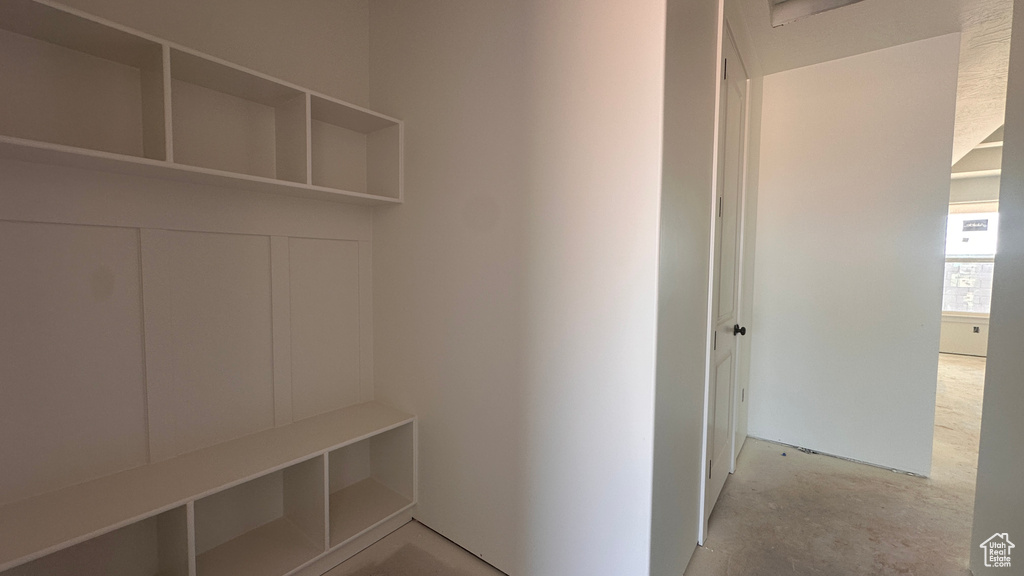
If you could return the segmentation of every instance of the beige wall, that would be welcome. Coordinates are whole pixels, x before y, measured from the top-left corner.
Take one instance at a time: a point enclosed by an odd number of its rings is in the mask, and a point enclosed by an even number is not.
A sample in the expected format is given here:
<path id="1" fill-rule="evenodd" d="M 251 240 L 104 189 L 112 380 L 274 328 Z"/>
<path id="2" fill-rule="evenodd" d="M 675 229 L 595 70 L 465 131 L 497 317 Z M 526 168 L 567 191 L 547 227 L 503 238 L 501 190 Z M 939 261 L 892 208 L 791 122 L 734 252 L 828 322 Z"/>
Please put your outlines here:
<path id="1" fill-rule="evenodd" d="M 955 34 L 765 76 L 755 278 L 754 322 L 751 328 L 750 435 L 925 475 L 930 472 L 948 180 L 952 142 L 959 41 Z"/>
<path id="2" fill-rule="evenodd" d="M 1000 187 L 1000 212 L 999 251 L 996 257 L 987 366 L 971 552 L 971 569 L 979 576 L 1020 572 L 1024 564 L 1017 553 L 1013 553 L 1013 568 L 985 568 L 980 544 L 996 533 L 1007 533 L 1020 551 L 1024 541 L 1024 493 L 1021 489 L 1021 478 L 1024 474 L 1024 386 L 1020 385 L 1024 367 L 1024 301 L 1019 297 L 1024 291 L 1024 166 L 1019 162 L 1005 162 Z M 1004 153 L 1006 158 L 1020 158 L 1024 151 L 1024 2 L 1015 5 L 1007 95 Z"/>
<path id="3" fill-rule="evenodd" d="M 658 233 L 666 5 L 661 1 L 530 2 L 381 0 L 371 3 L 371 100 L 375 107 L 406 120 L 406 205 L 378 213 L 374 224 L 376 385 L 379 397 L 420 416 L 420 519 L 453 540 L 513 575 L 596 574 L 647 574 L 650 551 Z"/>

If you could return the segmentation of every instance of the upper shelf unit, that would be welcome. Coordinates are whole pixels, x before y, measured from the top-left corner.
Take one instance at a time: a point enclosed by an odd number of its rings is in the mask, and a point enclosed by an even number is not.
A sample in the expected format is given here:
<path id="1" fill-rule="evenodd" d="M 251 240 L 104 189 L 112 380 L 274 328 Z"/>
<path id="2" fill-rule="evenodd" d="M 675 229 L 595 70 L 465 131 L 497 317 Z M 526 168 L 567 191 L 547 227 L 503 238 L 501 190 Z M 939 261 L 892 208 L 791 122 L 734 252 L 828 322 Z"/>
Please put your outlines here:
<path id="1" fill-rule="evenodd" d="M 402 122 L 46 0 L 0 0 L 0 67 L 6 75 L 0 89 L 0 133 L 0 153 L 2 157 L 203 184 L 372 205 L 402 203 Z"/>

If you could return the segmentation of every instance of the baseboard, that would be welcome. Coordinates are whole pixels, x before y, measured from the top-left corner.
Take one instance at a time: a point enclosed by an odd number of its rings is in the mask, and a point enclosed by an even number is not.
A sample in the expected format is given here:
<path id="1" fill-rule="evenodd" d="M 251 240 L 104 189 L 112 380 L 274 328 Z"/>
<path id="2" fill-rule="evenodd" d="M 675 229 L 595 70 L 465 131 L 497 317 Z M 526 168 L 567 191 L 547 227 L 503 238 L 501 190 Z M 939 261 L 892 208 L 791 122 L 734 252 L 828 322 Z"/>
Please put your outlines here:
<path id="1" fill-rule="evenodd" d="M 926 476 L 912 472 L 870 462 L 863 461 L 852 458 L 837 455 L 819 451 L 808 448 L 768 439 L 748 434 L 748 438 L 795 449 L 806 454 L 820 455 L 833 458 L 886 470 L 896 473 L 922 478 L 928 478 Z"/>

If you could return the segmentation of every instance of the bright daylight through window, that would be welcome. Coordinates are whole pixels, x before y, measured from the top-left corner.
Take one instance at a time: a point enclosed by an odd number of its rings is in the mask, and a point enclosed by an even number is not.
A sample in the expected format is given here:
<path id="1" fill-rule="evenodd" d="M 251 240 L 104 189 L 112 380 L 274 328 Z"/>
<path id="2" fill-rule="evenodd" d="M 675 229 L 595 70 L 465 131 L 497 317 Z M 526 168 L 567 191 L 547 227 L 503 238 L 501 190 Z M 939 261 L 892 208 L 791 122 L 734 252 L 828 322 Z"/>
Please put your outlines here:
<path id="1" fill-rule="evenodd" d="M 975 212 L 971 213 L 953 213 L 949 215 L 946 240 L 946 257 L 943 290 L 942 312 L 989 314 L 998 227 L 998 212 Z"/>

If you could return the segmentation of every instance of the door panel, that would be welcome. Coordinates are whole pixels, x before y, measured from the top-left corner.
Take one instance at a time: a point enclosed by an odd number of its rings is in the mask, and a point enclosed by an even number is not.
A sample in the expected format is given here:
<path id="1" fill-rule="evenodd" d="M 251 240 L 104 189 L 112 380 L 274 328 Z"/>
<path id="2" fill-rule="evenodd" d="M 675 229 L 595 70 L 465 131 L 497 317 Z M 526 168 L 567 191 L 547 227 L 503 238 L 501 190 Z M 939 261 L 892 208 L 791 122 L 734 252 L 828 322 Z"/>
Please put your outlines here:
<path id="1" fill-rule="evenodd" d="M 728 83 L 724 169 L 721 216 L 719 222 L 721 229 L 720 269 L 718 301 L 719 305 L 718 323 L 726 323 L 735 319 L 737 301 L 738 257 L 738 211 L 742 178 L 742 161 L 745 94 L 745 81 L 741 86 L 733 80 Z"/>
<path id="2" fill-rule="evenodd" d="M 719 123 L 719 138 L 712 290 L 713 345 L 709 365 L 705 441 L 704 497 L 702 507 L 701 543 L 706 536 L 708 520 L 732 466 L 732 442 L 734 419 L 736 340 L 733 327 L 739 324 L 738 318 L 740 222 L 740 208 L 742 204 L 745 141 L 747 77 L 730 34 L 726 34 L 723 50 L 728 77 L 722 82 Z"/>
<path id="3" fill-rule="evenodd" d="M 730 350 L 718 365 L 716 372 L 715 399 L 713 441 L 713 448 L 712 457 L 714 462 L 725 462 L 728 454 L 730 433 L 731 384 L 733 380 L 734 354 Z M 725 475 L 723 473 L 720 477 L 724 479 Z M 713 468 L 713 472 L 717 471 Z"/>

